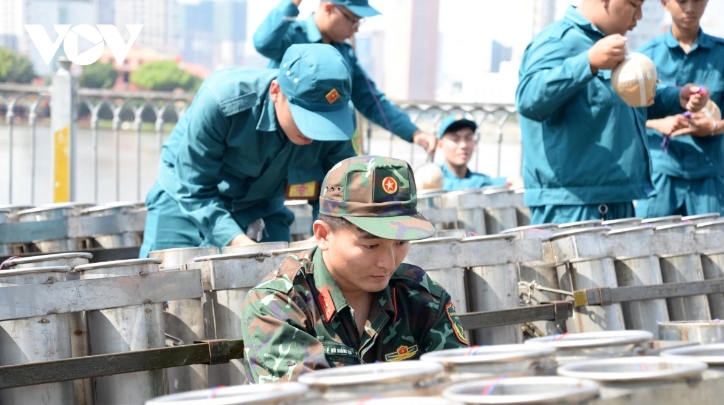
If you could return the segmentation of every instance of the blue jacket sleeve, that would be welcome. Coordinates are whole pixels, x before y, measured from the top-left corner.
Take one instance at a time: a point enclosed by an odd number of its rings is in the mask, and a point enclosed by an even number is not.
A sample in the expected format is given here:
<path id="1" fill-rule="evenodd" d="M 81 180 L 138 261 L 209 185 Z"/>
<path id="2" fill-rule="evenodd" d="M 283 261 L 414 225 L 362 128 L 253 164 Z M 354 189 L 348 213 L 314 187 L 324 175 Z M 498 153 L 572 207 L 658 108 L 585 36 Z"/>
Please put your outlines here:
<path id="1" fill-rule="evenodd" d="M 177 180 L 173 191 L 182 211 L 198 224 L 201 231 L 211 243 L 217 246 L 227 246 L 235 236 L 244 232 L 221 201 L 218 186 L 222 179 L 223 155 L 225 147 L 225 139 L 230 126 L 229 120 L 219 111 L 218 104 L 209 90 L 202 88 L 193 101 L 193 110 L 188 112 L 188 126 L 186 132 L 179 145 L 175 163 L 175 173 Z"/>
<path id="2" fill-rule="evenodd" d="M 273 60 L 281 60 L 287 48 L 293 44 L 289 32 L 289 28 L 299 14 L 299 10 L 295 4 L 290 0 L 282 0 L 277 7 L 270 12 L 255 32 L 253 36 L 253 41 L 255 49 L 262 55 Z"/>
<path id="3" fill-rule="evenodd" d="M 407 114 L 387 99 L 386 95 L 378 90 L 374 82 L 368 77 L 366 73 L 359 64 L 352 48 L 348 46 L 340 50 L 343 52 L 348 52 L 352 73 L 352 100 L 355 107 L 361 114 L 376 124 L 411 143 L 412 141 L 412 136 L 418 129 L 416 125 L 412 122 Z"/>
<path id="4" fill-rule="evenodd" d="M 526 118 L 536 121 L 542 121 L 546 119 L 581 90 L 595 77 L 592 73 L 587 51 L 571 56 L 569 46 L 559 39 L 549 39 L 538 44 L 532 43 L 526 51 L 525 57 L 520 69 L 519 82 L 516 93 L 516 106 L 519 113 Z"/>
<path id="5" fill-rule="evenodd" d="M 654 100 L 654 104 L 647 108 L 647 119 L 656 119 L 683 113 L 685 111 L 682 107 L 679 99 L 680 89 L 672 86 L 668 86 L 663 84 L 658 84 Z"/>

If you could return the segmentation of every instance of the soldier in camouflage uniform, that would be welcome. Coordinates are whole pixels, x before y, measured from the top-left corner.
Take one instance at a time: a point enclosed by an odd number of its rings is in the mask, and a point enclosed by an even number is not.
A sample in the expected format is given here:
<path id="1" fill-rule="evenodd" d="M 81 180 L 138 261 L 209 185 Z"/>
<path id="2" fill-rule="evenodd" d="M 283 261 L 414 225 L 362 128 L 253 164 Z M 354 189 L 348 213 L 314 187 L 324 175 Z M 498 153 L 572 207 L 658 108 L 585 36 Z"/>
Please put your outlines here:
<path id="1" fill-rule="evenodd" d="M 434 228 L 416 209 L 417 200 L 412 170 L 404 160 L 373 156 L 359 156 L 339 162 L 325 177 L 320 196 L 320 215 L 313 227 L 318 247 L 286 259 L 280 267 L 249 292 L 242 309 L 247 374 L 250 381 L 259 383 L 296 380 L 303 373 L 337 366 L 416 359 L 427 352 L 468 346 L 450 296 L 441 286 L 431 280 L 421 268 L 402 263 L 409 250 L 409 241 L 433 236 Z"/>

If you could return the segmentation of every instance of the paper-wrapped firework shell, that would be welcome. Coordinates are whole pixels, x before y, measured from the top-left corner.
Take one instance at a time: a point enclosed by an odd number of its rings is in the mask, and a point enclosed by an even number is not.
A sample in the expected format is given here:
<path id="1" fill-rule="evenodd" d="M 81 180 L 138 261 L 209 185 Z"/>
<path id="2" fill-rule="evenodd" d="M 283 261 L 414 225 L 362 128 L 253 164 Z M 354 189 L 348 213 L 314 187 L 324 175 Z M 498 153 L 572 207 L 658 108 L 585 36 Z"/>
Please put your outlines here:
<path id="1" fill-rule="evenodd" d="M 636 107 L 646 107 L 653 104 L 656 90 L 657 80 L 657 70 L 652 60 L 643 54 L 637 53 L 629 53 L 624 61 L 619 64 L 613 71 L 611 75 L 611 83 L 614 89 L 619 95 L 629 106 Z"/>
<path id="2" fill-rule="evenodd" d="M 417 191 L 434 190 L 438 190 L 443 188 L 444 176 L 442 169 L 437 165 L 433 163 L 426 163 L 417 169 L 414 174 Z"/>
<path id="3" fill-rule="evenodd" d="M 720 108 L 711 100 L 710 99 L 702 111 L 703 113 L 707 115 L 712 119 L 714 119 L 718 121 L 722 119 L 722 116 Z"/>

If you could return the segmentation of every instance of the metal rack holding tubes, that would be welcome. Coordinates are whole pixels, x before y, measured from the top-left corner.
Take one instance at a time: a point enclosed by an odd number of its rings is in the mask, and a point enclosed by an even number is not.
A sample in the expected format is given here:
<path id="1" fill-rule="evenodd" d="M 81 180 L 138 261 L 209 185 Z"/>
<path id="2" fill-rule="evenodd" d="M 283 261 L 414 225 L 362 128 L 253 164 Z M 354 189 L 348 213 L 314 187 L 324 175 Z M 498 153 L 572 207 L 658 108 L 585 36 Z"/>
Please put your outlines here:
<path id="1" fill-rule="evenodd" d="M 627 329 L 626 314 L 621 308 L 624 303 L 659 302 L 658 311 L 662 313 L 661 300 L 705 295 L 712 313 L 717 312 L 724 280 L 709 263 L 706 274 L 713 277 L 697 281 L 620 287 L 616 278 L 616 262 L 625 262 L 632 266 L 628 258 L 693 254 L 717 263 L 724 242 L 723 221 L 697 224 L 697 233 L 659 233 L 649 227 L 623 232 L 589 224 L 577 229 L 573 226 L 549 227 L 516 229 L 498 236 L 435 238 L 412 244 L 407 262 L 427 267 L 429 276 L 452 293 L 462 321 L 473 342 L 479 344 L 519 343 L 523 341 L 523 325 L 535 322 L 550 322 L 569 326 L 569 332 L 589 332 Z M 86 264 L 89 255 L 80 254 L 41 256 L 10 261 L 6 265 L 13 270 L 0 273 L 17 279 L 1 287 L 2 329 L 16 331 L 18 341 L 27 341 L 23 326 L 11 326 L 24 319 L 42 317 L 54 325 L 51 315 L 68 314 L 70 319 L 86 312 L 74 325 L 61 326 L 58 336 L 85 335 L 86 355 L 80 350 L 52 350 L 80 360 L 99 360 L 94 355 L 152 350 L 183 349 L 197 341 L 228 342 L 221 353 L 229 353 L 230 343 L 235 345 L 239 357 L 239 333 L 242 323 L 238 313 L 246 291 L 277 267 L 289 253 L 298 253 L 308 247 L 288 248 L 283 244 L 254 246 L 255 252 L 244 253 L 235 248 L 218 255 L 214 249 L 179 249 L 154 253 L 155 259 Z M 171 369 L 168 363 L 152 365 L 155 370 L 166 368 L 165 383 L 162 376 L 141 378 L 148 390 L 107 389 L 103 393 L 132 394 L 139 400 L 167 392 L 182 392 L 223 383 L 235 385 L 244 382 L 241 367 L 228 355 L 221 355 L 223 364 L 198 364 Z M 517 270 L 524 264 L 535 264 L 530 268 L 551 269 L 563 280 L 567 277 L 574 290 L 565 291 L 565 284 L 545 290 L 533 289 L 533 293 L 562 291 L 562 300 L 521 307 L 519 286 L 522 281 Z M 117 324 L 117 319 L 125 319 L 133 325 L 146 324 L 132 336 L 155 336 L 150 347 L 116 347 L 109 351 L 94 351 L 94 334 L 102 333 L 102 341 L 130 326 Z M 99 392 L 89 392 L 84 379 L 103 380 L 110 370 L 93 375 L 87 368 L 85 374 L 72 371 L 71 376 L 79 376 L 72 387 L 77 396 L 98 399 Z M 724 325 L 707 319 L 696 319 L 707 328 L 707 341 L 724 340 Z M 22 268 L 43 274 L 41 278 L 17 281 Z M 19 375 L 12 365 L 4 364 L 0 376 Z M 640 320 L 658 316 L 640 309 L 635 312 Z M 23 368 L 47 360 L 27 357 Z M 131 308 L 130 315 L 118 316 L 115 308 Z M 53 279 L 42 271 L 66 275 L 65 280 Z M 671 323 L 661 318 L 657 326 L 663 330 Z M 608 278 L 594 279 L 591 274 L 603 274 L 608 271 Z M 160 318 L 158 309 L 165 301 L 168 306 Z M 82 347 L 83 343 L 69 341 L 65 346 Z M 165 342 L 159 343 L 159 331 L 166 334 Z M 654 335 L 668 338 L 673 335 L 661 332 Z M 110 323 L 116 327 L 97 332 Z M 114 399 L 105 397 L 102 403 L 113 403 Z M 119 367 L 111 372 L 122 372 L 128 368 Z M 623 318 L 617 325 L 610 321 Z M 538 278 L 550 280 L 550 274 Z"/>
<path id="2" fill-rule="evenodd" d="M 479 219 L 487 220 L 485 208 L 473 208 L 483 193 L 471 192 L 429 196 L 428 216 L 437 215 L 440 237 L 412 244 L 408 262 L 420 265 L 451 293 L 471 341 L 480 344 L 519 343 L 527 336 L 545 336 L 557 333 L 644 329 L 664 339 L 716 342 L 724 340 L 724 325 L 714 320 L 722 313 L 722 268 L 724 223 L 711 216 L 704 218 L 667 218 L 645 222 L 634 220 L 525 227 L 504 231 L 499 235 L 468 237 L 460 228 L 459 217 L 483 229 Z M 277 266 L 286 255 L 302 248 L 285 251 L 283 245 L 257 245 L 258 252 L 181 250 L 158 252 L 160 262 L 144 262 L 143 266 L 160 270 L 135 271 L 140 262 L 128 264 L 114 262 L 87 269 L 75 261 L 91 259 L 63 257 L 59 263 L 44 257 L 33 263 L 30 257 L 5 263 L 15 270 L 24 259 L 26 268 L 67 266 L 71 271 L 52 269 L 51 274 L 66 274 L 66 281 L 38 282 L 33 280 L 6 282 L 0 291 L 0 327 L 5 331 L 9 322 L 40 317 L 55 326 L 58 322 L 43 315 L 69 314 L 71 358 L 62 359 L 26 357 L 19 363 L 0 365 L 1 395 L 32 382 L 58 383 L 59 374 L 71 382 L 75 403 L 92 404 L 94 379 L 153 370 L 165 370 L 160 379 L 144 377 L 148 390 L 128 390 L 140 397 L 167 392 L 183 392 L 217 385 L 244 383 L 239 357 L 243 356 L 238 332 L 242 324 L 237 312 L 247 291 Z M 81 335 L 90 342 L 95 327 L 88 325 L 88 314 L 132 306 L 143 308 L 142 320 L 150 319 L 149 334 L 166 333 L 165 341 L 144 348 L 136 346 L 94 353 L 90 344 L 83 355 Z M 185 359 L 158 361 L 161 352 L 167 358 L 174 350 L 184 351 Z M 60 361 L 65 372 L 51 375 L 36 370 L 53 368 Z M 133 360 L 101 370 L 95 368 L 119 358 Z M 87 279 L 84 275 L 116 268 L 102 278 Z M 13 327 L 20 341 L 26 334 L 24 327 Z M 31 297 L 44 297 L 44 304 L 26 302 Z M 148 272 L 147 276 L 124 274 L 124 268 L 140 273 Z M 159 322 L 157 306 L 168 303 Z M 444 199 L 456 201 L 459 207 L 442 205 Z M 120 296 L 97 290 L 99 284 Z M 35 312 L 16 312 L 21 308 L 35 308 Z M 67 291 L 82 292 L 71 300 Z M 165 296 L 159 297 L 159 291 L 161 278 Z M 67 217 L 49 220 L 70 223 Z M 106 389 L 119 395 L 128 391 Z M 450 226 L 453 211 L 457 224 Z M 504 212 L 497 218 L 513 218 Z M 20 347 L 17 342 L 2 347 Z M 145 288 L 139 280 L 150 280 Z M 103 403 L 114 403 L 106 397 Z"/>

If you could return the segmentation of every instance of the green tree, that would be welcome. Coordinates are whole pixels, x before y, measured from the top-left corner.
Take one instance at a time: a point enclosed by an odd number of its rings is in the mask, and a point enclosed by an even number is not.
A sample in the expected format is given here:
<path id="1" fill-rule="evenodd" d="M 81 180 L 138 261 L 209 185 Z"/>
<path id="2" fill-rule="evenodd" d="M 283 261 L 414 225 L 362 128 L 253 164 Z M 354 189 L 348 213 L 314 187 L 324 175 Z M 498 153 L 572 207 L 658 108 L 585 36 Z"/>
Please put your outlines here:
<path id="1" fill-rule="evenodd" d="M 32 64 L 29 58 L 18 54 L 12 50 L 7 48 L 0 48 L 0 82 L 29 83 L 36 77 Z"/>
<path id="2" fill-rule="evenodd" d="M 201 81 L 198 77 L 191 74 L 178 67 L 174 61 L 155 61 L 142 64 L 131 75 L 130 79 L 132 83 L 141 88 L 159 91 L 172 91 L 180 87 L 186 91 L 196 91 L 200 85 Z"/>
<path id="3" fill-rule="evenodd" d="M 118 76 L 118 72 L 115 68 L 112 63 L 102 63 L 98 62 L 83 67 L 83 72 L 79 79 L 79 84 L 81 87 L 94 88 L 109 88 L 114 85 Z"/>

